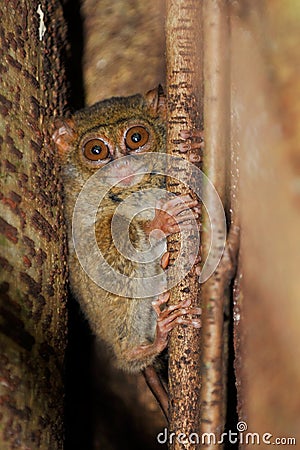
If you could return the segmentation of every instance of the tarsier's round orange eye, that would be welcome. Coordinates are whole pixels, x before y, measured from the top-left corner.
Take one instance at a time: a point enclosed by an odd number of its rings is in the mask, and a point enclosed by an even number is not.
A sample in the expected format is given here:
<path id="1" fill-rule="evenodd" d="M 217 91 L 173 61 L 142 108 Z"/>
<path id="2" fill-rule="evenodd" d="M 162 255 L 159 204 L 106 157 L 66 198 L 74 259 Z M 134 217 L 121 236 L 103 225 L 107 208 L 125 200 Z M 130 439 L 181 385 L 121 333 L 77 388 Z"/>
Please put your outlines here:
<path id="1" fill-rule="evenodd" d="M 84 144 L 83 149 L 83 153 L 85 157 L 89 160 L 94 161 L 98 161 L 106 159 L 109 155 L 109 149 L 105 142 L 99 139 L 91 139 Z"/>
<path id="2" fill-rule="evenodd" d="M 149 138 L 149 133 L 145 127 L 141 126 L 134 126 L 128 130 L 125 137 L 125 141 L 126 147 L 130 149 L 131 150 L 136 150 L 141 147 L 145 145 L 148 142 Z"/>

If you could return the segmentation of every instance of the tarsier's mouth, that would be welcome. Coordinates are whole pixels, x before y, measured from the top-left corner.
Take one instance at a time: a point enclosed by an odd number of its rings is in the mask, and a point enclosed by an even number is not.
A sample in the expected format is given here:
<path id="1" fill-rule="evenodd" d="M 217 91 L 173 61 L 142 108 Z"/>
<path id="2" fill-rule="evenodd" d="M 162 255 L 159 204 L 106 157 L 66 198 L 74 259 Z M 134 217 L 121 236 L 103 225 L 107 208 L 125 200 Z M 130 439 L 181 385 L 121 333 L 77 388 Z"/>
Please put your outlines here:
<path id="1" fill-rule="evenodd" d="M 113 174 L 111 172 L 108 177 L 105 177 L 105 181 L 110 184 L 122 186 L 128 186 L 139 183 L 145 175 L 151 173 L 151 168 L 146 165 L 140 161 L 130 161 L 126 158 L 124 161 L 120 160 L 120 161 L 114 163 L 114 167 Z"/>

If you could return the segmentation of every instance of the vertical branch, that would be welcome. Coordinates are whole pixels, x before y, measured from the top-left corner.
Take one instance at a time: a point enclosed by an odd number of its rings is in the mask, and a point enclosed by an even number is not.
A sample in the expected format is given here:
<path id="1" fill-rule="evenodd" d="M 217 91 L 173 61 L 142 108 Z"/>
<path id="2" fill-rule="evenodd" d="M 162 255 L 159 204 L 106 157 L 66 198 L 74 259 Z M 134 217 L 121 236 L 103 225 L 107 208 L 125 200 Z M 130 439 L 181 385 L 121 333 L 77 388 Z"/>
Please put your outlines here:
<path id="1" fill-rule="evenodd" d="M 0 137 L 1 148 L 0 205 L 0 369 L 1 373 L 0 394 L 0 449 L 5 450 L 14 448 L 47 450 L 45 449 L 63 449 L 63 362 L 66 343 L 66 252 L 61 198 L 62 186 L 57 176 L 58 168 L 50 147 L 49 124 L 44 115 L 61 114 L 66 101 L 66 77 L 58 47 L 64 48 L 66 37 L 62 8 L 57 0 L 23 1 L 17 2 L 0 1 L 1 30 Z"/>
<path id="2" fill-rule="evenodd" d="M 226 163 L 229 159 L 228 151 L 230 134 L 230 94 L 229 71 L 229 32 L 227 4 L 227 0 L 205 0 L 203 4 L 204 68 L 204 115 L 205 149 L 203 159 L 203 170 L 212 182 L 224 204 L 226 197 L 225 185 L 226 181 Z M 224 359 L 224 325 L 225 293 L 229 261 L 225 257 L 211 278 L 205 282 L 202 288 L 202 307 L 203 311 L 202 332 L 203 345 L 201 366 L 202 374 L 201 399 L 201 433 L 221 433 L 224 427 L 225 405 L 225 383 L 224 374 L 226 367 Z M 210 243 L 210 223 L 207 214 L 203 214 L 203 227 L 202 242 L 204 255 L 208 254 Z M 214 210 L 214 199 L 208 195 L 204 200 L 210 210 Z M 218 444 L 212 445 L 208 448 L 217 448 Z"/>
<path id="3" fill-rule="evenodd" d="M 167 150 L 168 154 L 179 156 L 179 145 L 184 142 L 180 137 L 181 130 L 191 130 L 200 129 L 202 116 L 200 98 L 202 83 L 202 75 L 200 66 L 201 56 L 200 52 L 201 30 L 200 24 L 201 12 L 201 3 L 196 0 L 167 0 L 167 22 L 166 26 L 167 52 L 167 83 L 168 105 L 168 139 Z M 169 344 L 169 383 L 170 401 L 169 406 L 170 432 L 175 434 L 184 433 L 188 436 L 198 431 L 199 423 L 199 398 L 200 380 L 199 331 L 191 327 L 177 326 L 171 334 Z M 171 293 L 170 302 L 174 304 L 190 298 L 192 305 L 198 305 L 200 301 L 198 277 L 194 268 L 176 287 Z M 168 189 L 175 194 L 183 194 L 189 192 L 188 186 L 191 181 L 191 173 L 185 173 L 181 175 L 182 184 L 172 180 L 168 180 Z M 168 248 L 171 255 L 169 266 L 176 265 L 176 260 L 180 247 L 180 235 L 173 235 L 168 244 Z M 200 163 L 200 152 L 194 150 L 181 155 L 186 159 Z M 185 441 L 180 443 L 174 438 L 170 448 L 195 448 L 195 444 Z"/>

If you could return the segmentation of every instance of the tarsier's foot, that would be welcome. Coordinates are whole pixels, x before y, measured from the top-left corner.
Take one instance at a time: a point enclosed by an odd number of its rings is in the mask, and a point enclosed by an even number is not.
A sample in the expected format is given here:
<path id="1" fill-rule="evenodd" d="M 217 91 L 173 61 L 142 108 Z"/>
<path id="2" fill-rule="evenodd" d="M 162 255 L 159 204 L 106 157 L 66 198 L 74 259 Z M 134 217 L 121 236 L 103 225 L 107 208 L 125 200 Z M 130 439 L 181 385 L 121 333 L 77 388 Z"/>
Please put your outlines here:
<path id="1" fill-rule="evenodd" d="M 167 345 L 169 332 L 178 324 L 182 324 L 191 325 L 196 328 L 201 328 L 201 322 L 199 318 L 192 318 L 187 316 L 190 314 L 197 315 L 201 315 L 201 308 L 195 307 L 190 307 L 190 300 L 183 301 L 176 305 L 167 306 L 163 309 L 160 308 L 165 306 L 171 294 L 165 293 L 159 296 L 157 300 L 152 302 L 153 307 L 157 315 L 156 336 L 152 346 L 158 354 L 165 349 Z M 143 373 L 148 385 L 161 407 L 168 421 L 168 393 L 164 384 L 152 366 L 149 366 L 144 369 Z"/>
<path id="2" fill-rule="evenodd" d="M 201 328 L 201 320 L 197 318 L 188 317 L 188 315 L 201 315 L 201 308 L 197 307 L 190 307 L 191 303 L 190 299 L 185 300 L 175 305 L 167 306 L 162 310 L 160 306 L 166 305 L 169 299 L 170 295 L 169 293 L 164 293 L 159 296 L 157 300 L 152 302 L 153 308 L 157 315 L 157 320 L 156 335 L 154 343 L 161 352 L 167 346 L 169 333 L 176 325 L 180 324 L 191 325 L 195 328 Z"/>
<path id="3" fill-rule="evenodd" d="M 169 200 L 160 200 L 156 206 L 154 219 L 146 224 L 145 230 L 147 234 L 159 239 L 181 231 L 185 229 L 191 229 L 192 225 L 191 220 L 195 220 L 199 215 L 199 203 L 197 200 L 193 200 L 189 194 L 177 196 Z"/>
<path id="4" fill-rule="evenodd" d="M 163 309 L 160 308 L 168 302 L 170 295 L 168 292 L 159 296 L 157 300 L 153 301 L 152 305 L 157 315 L 156 335 L 153 343 L 138 346 L 131 350 L 129 354 L 127 355 L 129 359 L 144 359 L 148 357 L 157 355 L 165 349 L 167 345 L 169 332 L 176 326 L 180 324 L 191 325 L 195 328 L 201 328 L 201 320 L 197 318 L 188 317 L 188 315 L 201 315 L 201 308 L 197 307 L 190 307 L 191 302 L 190 299 L 181 302 L 176 305 L 167 306 Z"/>

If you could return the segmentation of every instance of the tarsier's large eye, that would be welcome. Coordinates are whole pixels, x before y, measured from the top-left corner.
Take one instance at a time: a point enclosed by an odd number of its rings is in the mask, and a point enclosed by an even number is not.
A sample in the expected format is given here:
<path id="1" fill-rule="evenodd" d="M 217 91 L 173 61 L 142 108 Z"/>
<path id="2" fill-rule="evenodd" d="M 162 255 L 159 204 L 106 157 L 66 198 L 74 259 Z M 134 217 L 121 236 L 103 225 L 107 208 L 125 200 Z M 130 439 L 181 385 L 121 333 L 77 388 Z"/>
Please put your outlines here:
<path id="1" fill-rule="evenodd" d="M 134 126 L 128 130 L 125 137 L 125 141 L 126 147 L 130 149 L 131 150 L 136 150 L 141 147 L 145 145 L 148 142 L 149 138 L 149 133 L 145 127 L 141 126 Z"/>
<path id="2" fill-rule="evenodd" d="M 89 160 L 94 161 L 98 161 L 106 159 L 109 155 L 109 149 L 105 142 L 99 139 L 91 139 L 84 144 L 83 149 L 83 153 L 85 157 Z"/>

